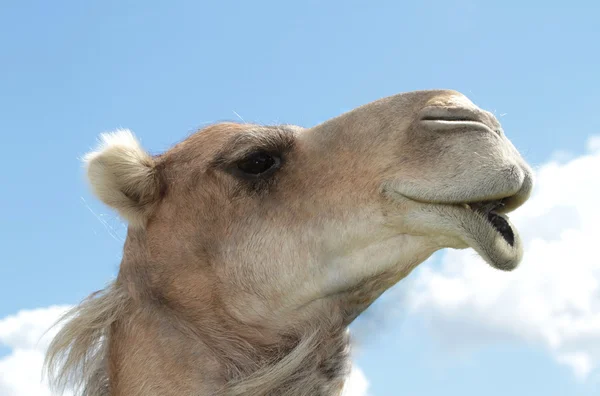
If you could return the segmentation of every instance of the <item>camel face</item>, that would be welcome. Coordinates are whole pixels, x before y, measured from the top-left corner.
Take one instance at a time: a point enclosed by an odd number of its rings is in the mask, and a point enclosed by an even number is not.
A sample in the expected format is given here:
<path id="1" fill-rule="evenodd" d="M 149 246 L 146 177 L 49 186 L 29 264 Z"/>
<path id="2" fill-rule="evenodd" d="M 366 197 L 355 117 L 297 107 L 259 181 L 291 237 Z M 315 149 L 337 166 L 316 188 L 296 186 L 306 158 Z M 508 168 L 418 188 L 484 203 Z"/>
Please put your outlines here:
<path id="1" fill-rule="evenodd" d="M 122 265 L 123 273 L 144 271 L 150 289 L 160 292 L 161 298 L 191 310 L 217 303 L 238 321 L 253 324 L 268 322 L 276 331 L 314 314 L 332 301 L 351 304 L 352 317 L 439 248 L 474 248 L 490 265 L 507 271 L 516 267 L 523 253 L 519 236 L 505 214 L 526 201 L 532 188 L 532 172 L 503 133 L 495 116 L 474 106 L 465 96 L 453 91 L 422 91 L 402 94 L 376 101 L 309 129 L 292 126 L 269 127 L 244 124 L 217 124 L 198 132 L 160 156 L 151 157 L 142 150 L 136 140 L 127 132 L 106 136 L 104 147 L 88 156 L 88 174 L 96 194 L 130 222 L 130 234 L 124 255 L 143 257 L 132 269 Z"/>
<path id="2" fill-rule="evenodd" d="M 415 234 L 448 236 L 443 245 L 455 248 L 472 247 L 493 267 L 503 270 L 513 270 L 522 258 L 522 245 L 518 234 L 506 214 L 520 206 L 529 198 L 533 184 L 532 171 L 505 135 L 498 121 L 492 114 L 477 107 L 464 96 L 455 92 L 445 92 L 432 95 L 414 109 L 416 116 L 404 137 L 402 150 L 407 154 L 399 167 L 394 168 L 396 174 L 385 183 L 384 190 L 389 197 L 400 205 L 408 205 L 413 209 L 393 215 L 396 224 L 403 230 L 412 229 Z"/>

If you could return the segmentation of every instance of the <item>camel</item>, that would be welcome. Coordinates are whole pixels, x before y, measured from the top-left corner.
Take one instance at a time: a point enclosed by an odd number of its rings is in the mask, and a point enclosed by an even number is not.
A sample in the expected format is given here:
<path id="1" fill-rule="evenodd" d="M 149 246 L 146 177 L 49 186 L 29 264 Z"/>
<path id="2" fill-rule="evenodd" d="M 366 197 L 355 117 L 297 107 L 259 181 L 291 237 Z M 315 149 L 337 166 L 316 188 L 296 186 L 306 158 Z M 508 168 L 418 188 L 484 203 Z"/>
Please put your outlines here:
<path id="1" fill-rule="evenodd" d="M 216 123 L 194 133 L 162 154 L 150 155 L 128 129 L 101 135 L 101 145 L 84 158 L 91 190 L 129 224 L 118 276 L 106 288 L 91 295 L 64 317 L 65 323 L 48 348 L 45 367 L 56 392 L 72 386 L 83 396 L 313 395 L 320 396 L 340 395 L 350 368 L 348 325 L 380 296 L 440 248 L 473 249 L 491 266 L 502 271 L 514 270 L 522 259 L 522 241 L 506 214 L 521 206 L 529 197 L 534 183 L 531 169 L 505 135 L 495 115 L 478 107 L 462 93 L 451 90 L 427 90 L 402 93 L 372 102 L 310 128 L 288 125 L 267 126 L 244 123 Z"/>

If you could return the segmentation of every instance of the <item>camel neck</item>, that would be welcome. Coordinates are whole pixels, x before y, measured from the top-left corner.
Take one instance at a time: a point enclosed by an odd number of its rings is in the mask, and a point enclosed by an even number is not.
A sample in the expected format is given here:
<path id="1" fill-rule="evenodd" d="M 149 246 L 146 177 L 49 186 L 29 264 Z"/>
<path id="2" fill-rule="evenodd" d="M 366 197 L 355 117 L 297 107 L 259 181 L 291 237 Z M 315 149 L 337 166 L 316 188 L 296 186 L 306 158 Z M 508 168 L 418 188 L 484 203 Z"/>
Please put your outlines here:
<path id="1" fill-rule="evenodd" d="M 110 396 L 197 395 L 280 395 L 299 396 L 303 395 L 330 396 L 339 394 L 349 370 L 348 347 L 348 338 L 346 330 L 327 331 L 321 330 L 296 336 L 280 337 L 278 342 L 270 344 L 256 343 L 225 327 L 209 331 L 196 327 L 177 317 L 158 317 L 155 312 L 129 314 L 127 320 L 115 323 L 111 329 L 108 352 L 108 374 Z"/>

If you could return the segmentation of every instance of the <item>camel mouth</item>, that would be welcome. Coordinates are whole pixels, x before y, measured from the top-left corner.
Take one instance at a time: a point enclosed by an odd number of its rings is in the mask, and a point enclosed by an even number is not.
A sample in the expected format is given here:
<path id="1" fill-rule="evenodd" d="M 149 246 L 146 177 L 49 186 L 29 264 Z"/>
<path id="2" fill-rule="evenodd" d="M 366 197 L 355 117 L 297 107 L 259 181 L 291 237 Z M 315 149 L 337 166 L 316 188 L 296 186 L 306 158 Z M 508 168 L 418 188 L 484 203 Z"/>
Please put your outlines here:
<path id="1" fill-rule="evenodd" d="M 500 212 L 506 205 L 504 200 L 494 200 L 492 201 L 484 201 L 464 204 L 466 208 L 477 213 L 490 223 L 494 229 L 498 232 L 512 248 L 515 244 L 515 232 L 508 220 L 508 216 L 501 214 Z"/>
<path id="2" fill-rule="evenodd" d="M 471 248 L 492 267 L 503 271 L 511 271 L 518 267 L 523 257 L 523 246 L 518 231 L 507 215 L 523 204 L 529 193 L 528 187 L 513 195 L 502 198 L 492 198 L 480 200 L 457 202 L 429 202 L 422 200 L 416 200 L 400 193 L 396 190 L 383 190 L 395 201 L 407 200 L 424 206 L 422 210 L 416 211 L 415 224 L 426 224 L 425 229 L 415 229 L 418 236 L 423 232 L 448 236 L 459 239 L 460 243 L 456 244 L 452 242 L 440 248 L 446 247 L 458 249 Z"/>
<path id="3" fill-rule="evenodd" d="M 487 262 L 494 268 L 505 271 L 511 271 L 519 265 L 523 254 L 523 247 L 517 230 L 505 213 L 511 211 L 511 198 L 504 199 L 481 201 L 458 204 L 459 216 L 460 220 L 457 224 L 462 238 L 467 245 L 472 248 Z"/>

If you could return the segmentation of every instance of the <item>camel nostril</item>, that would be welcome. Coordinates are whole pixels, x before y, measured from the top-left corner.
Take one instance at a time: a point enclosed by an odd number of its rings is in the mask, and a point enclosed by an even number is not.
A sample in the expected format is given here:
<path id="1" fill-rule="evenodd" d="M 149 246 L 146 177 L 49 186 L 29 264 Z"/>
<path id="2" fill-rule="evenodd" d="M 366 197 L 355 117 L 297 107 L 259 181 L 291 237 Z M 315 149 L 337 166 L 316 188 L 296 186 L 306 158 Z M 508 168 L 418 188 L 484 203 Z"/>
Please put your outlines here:
<path id="1" fill-rule="evenodd" d="M 432 106 L 428 106 L 421 111 L 420 118 L 421 121 L 437 121 L 460 122 L 482 122 L 481 115 L 474 109 L 463 107 L 452 107 Z"/>
<path id="2" fill-rule="evenodd" d="M 459 131 L 480 131 L 498 134 L 492 128 L 484 115 L 476 109 L 464 107 L 453 107 L 427 106 L 419 113 L 419 123 L 430 130 L 438 132 L 450 131 L 454 132 Z"/>

